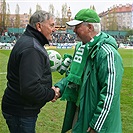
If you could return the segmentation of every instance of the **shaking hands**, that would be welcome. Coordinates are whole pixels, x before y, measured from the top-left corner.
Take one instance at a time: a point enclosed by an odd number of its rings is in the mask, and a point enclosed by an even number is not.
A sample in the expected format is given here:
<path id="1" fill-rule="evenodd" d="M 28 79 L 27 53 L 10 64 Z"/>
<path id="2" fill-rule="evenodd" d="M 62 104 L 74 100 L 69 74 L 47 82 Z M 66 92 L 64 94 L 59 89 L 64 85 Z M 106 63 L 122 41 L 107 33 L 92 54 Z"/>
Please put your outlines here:
<path id="1" fill-rule="evenodd" d="M 55 96 L 53 100 L 50 102 L 55 102 L 60 96 L 60 89 L 56 87 L 53 86 L 52 88 L 55 92 Z"/>

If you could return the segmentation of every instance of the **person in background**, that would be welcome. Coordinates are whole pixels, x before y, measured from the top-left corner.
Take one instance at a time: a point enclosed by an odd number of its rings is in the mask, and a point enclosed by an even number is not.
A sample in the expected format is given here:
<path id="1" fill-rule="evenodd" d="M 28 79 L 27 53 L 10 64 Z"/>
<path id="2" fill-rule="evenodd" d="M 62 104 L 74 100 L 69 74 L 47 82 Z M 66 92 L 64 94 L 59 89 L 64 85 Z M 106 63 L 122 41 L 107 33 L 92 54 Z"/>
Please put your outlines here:
<path id="1" fill-rule="evenodd" d="M 2 112 L 8 126 L 10 132 L 13 133 L 35 133 L 35 128 L 38 115 L 40 113 L 40 109 L 48 102 L 54 100 L 54 102 L 59 95 L 59 90 L 57 89 L 52 88 L 52 77 L 50 67 L 50 63 L 49 58 L 47 52 L 45 48 L 45 44 L 49 44 L 49 41 L 52 40 L 52 34 L 55 30 L 55 20 L 53 15 L 45 11 L 41 10 L 40 11 L 36 11 L 30 18 L 29 23 L 26 28 L 26 30 L 17 42 L 11 52 L 8 63 L 7 74 L 7 86 L 4 93 L 2 100 Z"/>
<path id="2" fill-rule="evenodd" d="M 122 59 L 120 55 L 117 50 L 118 46 L 115 39 L 111 36 L 101 31 L 100 19 L 98 15 L 94 10 L 90 9 L 81 9 L 75 16 L 74 20 L 67 22 L 67 25 L 71 26 L 75 26 L 74 31 L 80 39 L 81 41 L 76 45 L 74 54 L 72 62 L 65 78 L 63 78 L 58 82 L 54 86 L 60 90 L 61 96 L 61 100 L 67 100 L 65 116 L 61 133 L 65 133 L 70 130 L 73 133 L 122 133 L 121 119 L 120 106 L 120 92 L 122 80 L 123 72 L 123 66 Z"/>

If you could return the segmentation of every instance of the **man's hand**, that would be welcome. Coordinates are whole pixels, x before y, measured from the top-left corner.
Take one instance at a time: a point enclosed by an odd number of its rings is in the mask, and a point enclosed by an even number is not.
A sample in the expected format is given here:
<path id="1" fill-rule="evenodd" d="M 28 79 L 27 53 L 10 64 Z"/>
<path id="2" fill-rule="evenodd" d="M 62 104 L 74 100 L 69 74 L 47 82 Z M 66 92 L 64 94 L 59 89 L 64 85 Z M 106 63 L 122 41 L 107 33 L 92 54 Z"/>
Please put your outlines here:
<path id="1" fill-rule="evenodd" d="M 55 92 L 55 96 L 53 100 L 50 102 L 55 102 L 60 96 L 60 89 L 56 87 L 53 86 L 52 88 Z"/>
<path id="2" fill-rule="evenodd" d="M 87 131 L 87 132 L 92 133 L 96 133 L 96 131 L 90 127 L 89 127 Z"/>

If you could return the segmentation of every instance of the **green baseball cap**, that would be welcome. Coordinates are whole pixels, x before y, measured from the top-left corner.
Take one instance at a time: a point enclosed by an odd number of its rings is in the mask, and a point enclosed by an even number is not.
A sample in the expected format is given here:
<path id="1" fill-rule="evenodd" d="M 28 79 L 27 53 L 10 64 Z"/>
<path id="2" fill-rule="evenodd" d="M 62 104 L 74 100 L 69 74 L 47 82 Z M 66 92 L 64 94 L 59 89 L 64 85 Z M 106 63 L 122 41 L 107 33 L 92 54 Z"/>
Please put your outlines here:
<path id="1" fill-rule="evenodd" d="M 100 19 L 98 15 L 94 10 L 90 9 L 81 9 L 75 16 L 74 20 L 72 20 L 68 22 L 65 23 L 70 26 L 74 26 L 79 24 L 83 22 L 98 23 L 100 23 Z"/>

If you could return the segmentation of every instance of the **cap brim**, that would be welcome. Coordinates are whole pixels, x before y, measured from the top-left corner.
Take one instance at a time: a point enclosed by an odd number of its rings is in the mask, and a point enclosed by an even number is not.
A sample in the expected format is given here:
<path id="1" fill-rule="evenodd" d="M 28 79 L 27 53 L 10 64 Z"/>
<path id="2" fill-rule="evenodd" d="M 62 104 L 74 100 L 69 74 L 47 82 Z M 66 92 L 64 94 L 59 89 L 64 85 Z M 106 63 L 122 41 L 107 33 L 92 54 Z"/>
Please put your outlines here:
<path id="1" fill-rule="evenodd" d="M 70 26 L 75 26 L 83 22 L 83 21 L 76 20 L 72 20 L 68 22 L 65 23 Z"/>

